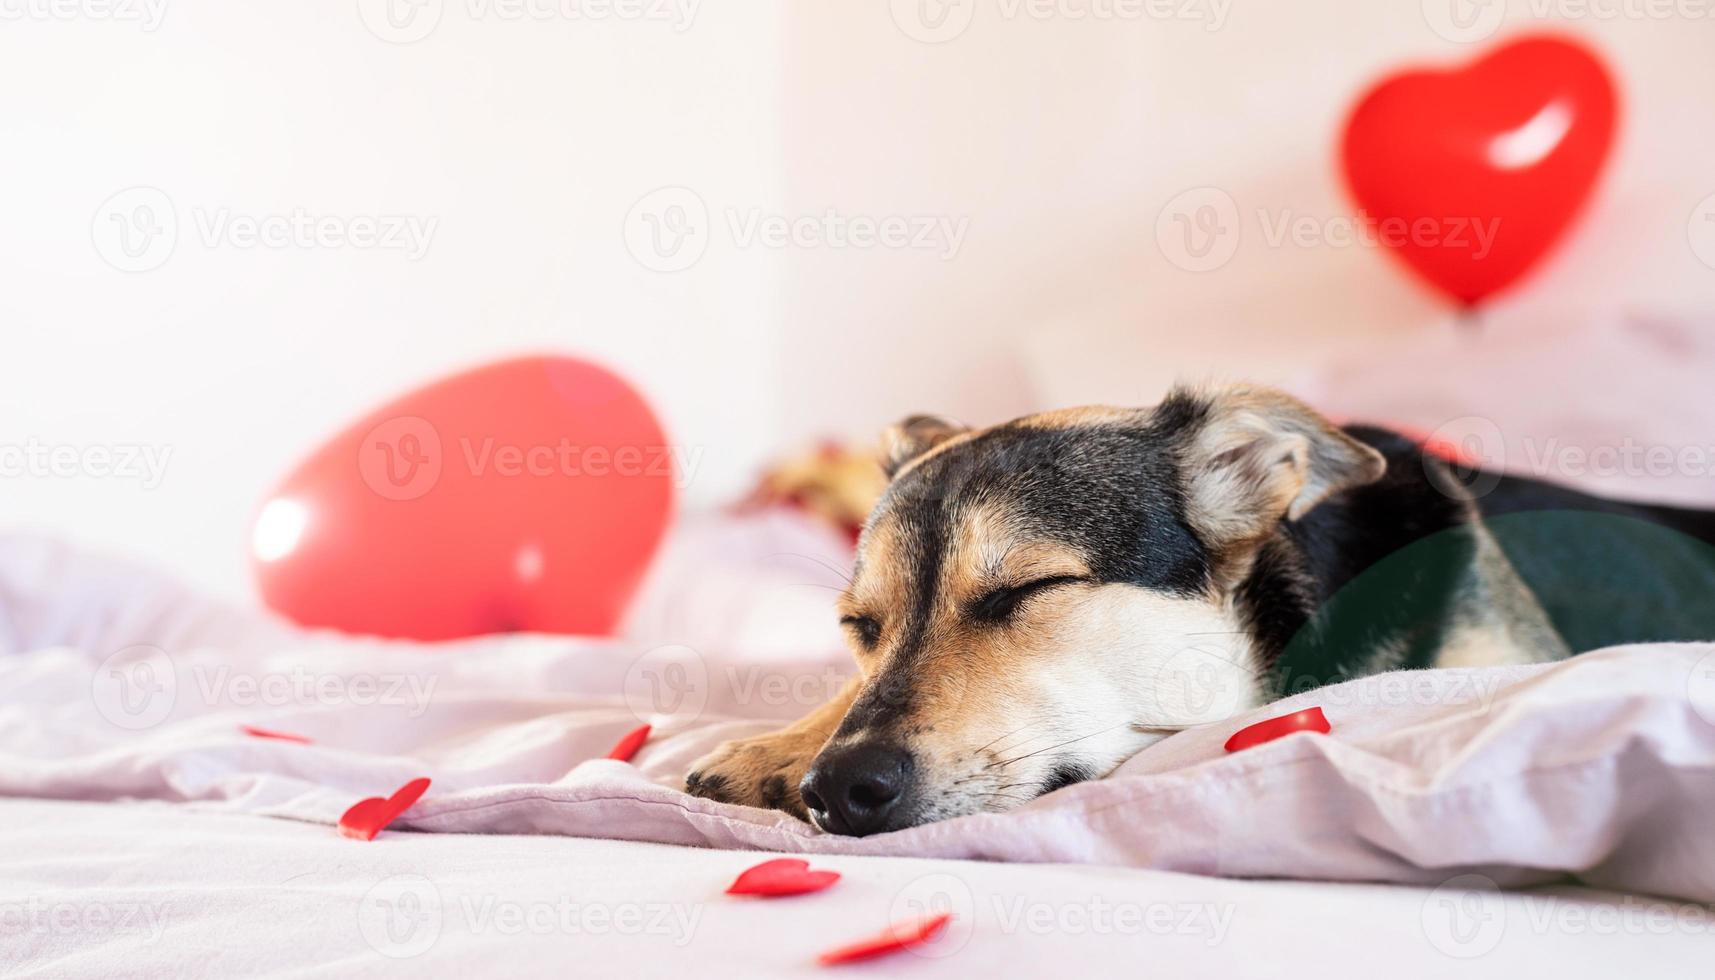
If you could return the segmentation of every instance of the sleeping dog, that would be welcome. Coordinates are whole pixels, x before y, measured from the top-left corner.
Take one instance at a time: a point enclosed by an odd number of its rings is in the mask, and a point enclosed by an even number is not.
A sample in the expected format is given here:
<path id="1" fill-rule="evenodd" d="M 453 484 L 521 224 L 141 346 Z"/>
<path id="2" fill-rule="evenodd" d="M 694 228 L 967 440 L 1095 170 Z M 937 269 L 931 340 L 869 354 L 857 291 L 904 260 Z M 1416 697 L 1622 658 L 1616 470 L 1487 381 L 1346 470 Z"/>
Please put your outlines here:
<path id="1" fill-rule="evenodd" d="M 980 811 L 1001 811 L 1075 782 L 1104 776 L 1140 750 L 1180 729 L 1222 721 L 1289 693 L 1392 669 L 1536 663 L 1619 641 L 1715 638 L 1715 514 L 1615 503 L 1539 482 L 1452 467 L 1407 438 L 1373 427 L 1338 428 L 1295 399 L 1267 388 L 1240 386 L 1209 391 L 1177 390 L 1153 409 L 1082 408 L 1036 415 L 978 431 L 924 415 L 910 418 L 887 434 L 884 466 L 891 480 L 861 534 L 855 572 L 837 603 L 860 673 L 837 698 L 783 731 L 724 744 L 695 765 L 686 788 L 700 797 L 785 810 L 831 833 L 866 835 Z"/>

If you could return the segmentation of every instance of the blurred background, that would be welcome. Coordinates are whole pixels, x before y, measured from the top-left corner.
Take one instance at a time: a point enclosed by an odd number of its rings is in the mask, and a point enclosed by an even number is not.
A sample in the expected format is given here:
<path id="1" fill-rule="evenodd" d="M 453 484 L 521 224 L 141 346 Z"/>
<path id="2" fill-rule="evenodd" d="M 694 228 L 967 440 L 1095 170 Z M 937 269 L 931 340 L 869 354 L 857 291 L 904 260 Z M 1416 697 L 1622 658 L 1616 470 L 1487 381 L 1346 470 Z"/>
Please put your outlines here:
<path id="1" fill-rule="evenodd" d="M 608 366 L 633 382 L 695 464 L 679 474 L 684 512 L 744 497 L 766 466 L 829 437 L 860 443 L 903 414 L 929 410 L 984 424 L 1046 407 L 1095 402 L 1150 404 L 1176 378 L 1250 378 L 1292 385 L 1333 412 L 1379 412 L 1418 427 L 1557 404 L 1596 429 L 1674 446 L 1715 444 L 1707 394 L 1715 301 L 1715 4 L 1700 1 L 1256 3 L 1245 0 L 912 0 L 812 3 L 669 0 L 326 0 L 265 4 L 207 0 L 0 0 L 0 329 L 0 445 L 13 447 L 0 486 L 0 522 L 155 560 L 216 595 L 248 597 L 250 524 L 270 488 L 329 436 L 394 396 L 462 368 L 518 353 L 575 353 Z M 1515 37 L 1546 31 L 1581 40 L 1606 63 L 1621 96 L 1619 131 L 1579 222 L 1526 279 L 1468 316 L 1377 247 L 1337 233 L 1357 212 L 1338 169 L 1342 121 L 1370 85 L 1410 65 L 1456 67 Z M 27 448 L 111 449 L 157 462 L 128 477 L 28 463 Z M 1715 502 L 1708 469 L 1679 467 L 1657 495 Z M 1192 247 L 1180 222 L 1211 206 L 1218 219 Z"/>

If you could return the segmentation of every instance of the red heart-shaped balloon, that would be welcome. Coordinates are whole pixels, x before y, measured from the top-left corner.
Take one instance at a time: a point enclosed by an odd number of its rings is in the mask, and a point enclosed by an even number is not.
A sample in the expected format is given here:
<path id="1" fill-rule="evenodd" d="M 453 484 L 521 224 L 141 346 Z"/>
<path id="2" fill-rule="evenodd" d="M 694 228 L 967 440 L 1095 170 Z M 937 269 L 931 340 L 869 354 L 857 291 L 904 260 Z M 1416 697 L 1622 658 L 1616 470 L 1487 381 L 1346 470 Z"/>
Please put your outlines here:
<path id="1" fill-rule="evenodd" d="M 348 838 L 369 841 L 418 800 L 430 785 L 430 778 L 418 778 L 407 783 L 388 798 L 373 797 L 364 799 L 350 807 L 341 817 L 338 825 L 340 833 Z"/>
<path id="2" fill-rule="evenodd" d="M 567 357 L 527 357 L 468 371 L 397 399 L 353 424 L 304 461 L 261 507 L 253 532 L 253 551 L 262 594 L 268 605 L 305 625 L 425 641 L 516 630 L 603 635 L 615 628 L 664 534 L 673 491 L 674 452 L 645 401 L 621 378 L 595 365 Z"/>
<path id="3" fill-rule="evenodd" d="M 1341 156 L 1348 185 L 1376 237 L 1411 268 L 1468 308 L 1511 284 L 1532 268 L 1565 232 L 1589 196 L 1612 143 L 1618 113 L 1615 87 L 1601 61 L 1584 46 L 1554 37 L 1531 37 L 1504 45 L 1466 67 L 1449 71 L 1410 70 L 1383 80 L 1362 97 L 1347 120 Z"/>
<path id="4" fill-rule="evenodd" d="M 1233 734 L 1225 744 L 1226 752 L 1235 752 L 1301 731 L 1326 734 L 1332 729 L 1320 707 L 1313 707 L 1286 715 L 1265 720 L 1246 727 Z"/>
<path id="5" fill-rule="evenodd" d="M 822 890 L 832 885 L 841 878 L 839 872 L 827 870 L 811 870 L 807 861 L 794 858 L 778 858 L 756 865 L 741 873 L 727 889 L 727 895 L 783 896 L 803 894 Z"/>
<path id="6" fill-rule="evenodd" d="M 935 937 L 951 919 L 951 913 L 940 913 L 919 919 L 895 924 L 876 936 L 824 952 L 817 959 L 821 965 L 831 965 L 867 959 L 920 945 Z"/>

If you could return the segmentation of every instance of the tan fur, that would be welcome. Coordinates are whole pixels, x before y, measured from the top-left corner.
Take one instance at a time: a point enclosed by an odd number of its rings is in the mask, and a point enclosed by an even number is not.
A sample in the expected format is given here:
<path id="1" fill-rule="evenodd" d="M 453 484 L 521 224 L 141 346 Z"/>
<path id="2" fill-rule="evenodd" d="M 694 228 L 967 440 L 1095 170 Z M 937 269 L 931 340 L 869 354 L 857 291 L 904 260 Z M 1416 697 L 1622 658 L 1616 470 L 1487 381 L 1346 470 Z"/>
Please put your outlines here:
<path id="1" fill-rule="evenodd" d="M 1282 519 L 1297 519 L 1332 494 L 1376 481 L 1384 474 L 1387 464 L 1379 452 L 1354 440 L 1304 404 L 1278 391 L 1248 386 L 1233 386 L 1211 393 L 1211 417 L 1199 434 L 1184 463 L 1190 480 L 1187 514 L 1202 539 L 1215 548 L 1219 575 L 1229 585 L 1245 577 L 1256 548 L 1274 532 Z"/>
<path id="2" fill-rule="evenodd" d="M 779 805 L 801 819 L 808 819 L 797 789 L 813 759 L 845 715 L 863 682 L 855 678 L 833 699 L 785 729 L 757 737 L 727 741 L 696 762 L 687 778 L 687 789 L 695 795 L 746 806 L 763 807 Z M 780 781 L 771 788 L 770 780 Z"/>

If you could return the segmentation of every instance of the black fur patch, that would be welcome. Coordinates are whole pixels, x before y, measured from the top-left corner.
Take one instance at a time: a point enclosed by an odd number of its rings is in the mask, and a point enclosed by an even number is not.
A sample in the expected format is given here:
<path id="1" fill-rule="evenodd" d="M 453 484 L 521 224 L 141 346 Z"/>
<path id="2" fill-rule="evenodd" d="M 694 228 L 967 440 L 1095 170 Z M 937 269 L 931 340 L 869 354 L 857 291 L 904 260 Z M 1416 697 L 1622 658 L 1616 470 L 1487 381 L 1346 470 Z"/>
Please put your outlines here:
<path id="1" fill-rule="evenodd" d="M 693 795 L 724 803 L 733 801 L 728 789 L 728 781 L 726 777 L 718 774 L 706 775 L 699 771 L 689 774 L 686 781 L 687 791 Z"/>
<path id="2" fill-rule="evenodd" d="M 1044 795 L 1073 784 L 1095 778 L 1096 772 L 1080 764 L 1061 762 L 1055 765 L 1038 789 L 1037 795 Z"/>
<path id="3" fill-rule="evenodd" d="M 785 810 L 797 802 L 795 798 L 795 790 L 789 788 L 784 775 L 777 773 L 764 779 L 760 787 L 760 792 L 765 808 Z"/>
<path id="4" fill-rule="evenodd" d="M 1467 498 L 1443 482 L 1445 471 L 1414 442 L 1377 428 L 1350 427 L 1346 433 L 1383 453 L 1388 467 L 1381 480 L 1330 498 L 1295 522 L 1283 522 L 1281 532 L 1265 545 L 1249 578 L 1238 588 L 1238 607 L 1266 665 L 1273 670 L 1276 694 L 1296 693 L 1359 672 L 1363 663 L 1384 647 L 1403 649 L 1409 665 L 1425 666 L 1439 647 L 1461 579 L 1474 557 L 1475 542 L 1464 530 L 1470 514 Z M 1402 559 L 1386 562 L 1416 542 L 1427 542 Z"/>

